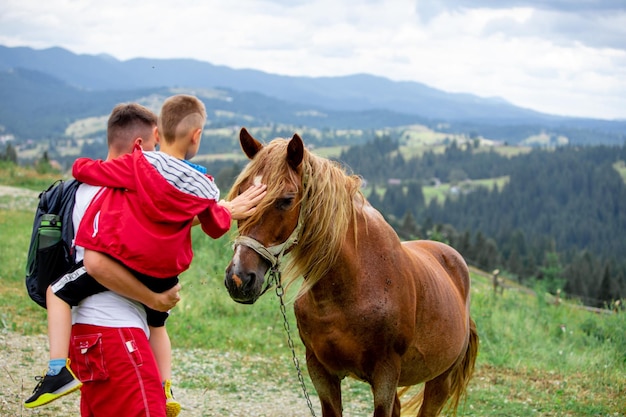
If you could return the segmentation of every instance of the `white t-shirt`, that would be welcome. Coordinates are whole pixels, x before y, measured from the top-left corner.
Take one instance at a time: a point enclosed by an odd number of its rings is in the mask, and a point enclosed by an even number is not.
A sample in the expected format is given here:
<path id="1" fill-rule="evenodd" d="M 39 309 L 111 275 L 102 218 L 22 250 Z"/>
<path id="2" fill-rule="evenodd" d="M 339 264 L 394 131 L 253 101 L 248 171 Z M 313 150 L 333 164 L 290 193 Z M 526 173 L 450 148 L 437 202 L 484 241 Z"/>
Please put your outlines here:
<path id="1" fill-rule="evenodd" d="M 72 324 L 84 324 L 117 328 L 126 327 L 141 328 L 149 338 L 149 328 L 148 328 L 145 308 L 139 302 L 129 299 L 111 291 L 106 291 L 86 298 L 72 309 Z M 78 229 L 81 219 L 92 200 L 98 193 L 103 188 L 86 184 L 81 184 L 77 190 L 75 198 L 75 204 L 73 212 L 73 222 L 75 234 Z M 82 260 L 84 256 L 84 248 L 76 246 L 76 261 Z"/>

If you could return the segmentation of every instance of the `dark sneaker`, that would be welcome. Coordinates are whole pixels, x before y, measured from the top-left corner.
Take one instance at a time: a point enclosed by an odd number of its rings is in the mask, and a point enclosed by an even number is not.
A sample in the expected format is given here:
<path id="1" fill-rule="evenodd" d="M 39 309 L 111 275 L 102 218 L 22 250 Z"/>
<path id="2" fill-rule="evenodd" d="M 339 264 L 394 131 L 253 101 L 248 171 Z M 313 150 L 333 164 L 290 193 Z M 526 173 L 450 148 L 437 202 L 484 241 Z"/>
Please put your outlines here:
<path id="1" fill-rule="evenodd" d="M 25 401 L 25 408 L 32 408 L 44 405 L 76 390 L 80 388 L 82 384 L 75 376 L 69 368 L 70 361 L 68 359 L 65 366 L 58 375 L 49 375 L 39 376 L 34 379 L 39 381 L 33 392 L 33 395 Z"/>
<path id="2" fill-rule="evenodd" d="M 177 417 L 181 410 L 181 404 L 174 399 L 171 387 L 171 380 L 166 380 L 164 385 L 164 389 L 166 398 L 166 417 Z"/>

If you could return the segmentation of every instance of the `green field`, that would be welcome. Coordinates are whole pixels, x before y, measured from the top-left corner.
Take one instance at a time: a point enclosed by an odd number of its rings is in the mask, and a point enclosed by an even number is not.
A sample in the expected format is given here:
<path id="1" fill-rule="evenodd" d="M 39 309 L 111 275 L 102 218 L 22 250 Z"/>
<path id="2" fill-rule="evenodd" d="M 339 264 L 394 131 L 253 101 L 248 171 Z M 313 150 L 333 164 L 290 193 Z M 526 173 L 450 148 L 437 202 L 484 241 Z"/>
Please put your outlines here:
<path id="1" fill-rule="evenodd" d="M 626 314 L 598 314 L 587 311 L 575 304 L 563 303 L 557 305 L 541 291 L 533 293 L 511 286 L 501 296 L 493 293 L 489 275 L 478 271 L 472 271 L 472 314 L 477 324 L 481 342 L 475 377 L 470 383 L 467 400 L 459 410 L 459 416 L 624 416 L 626 411 Z M 251 307 L 232 302 L 223 285 L 223 273 L 231 254 L 229 237 L 213 240 L 194 229 L 195 258 L 191 268 L 182 275 L 182 300 L 172 313 L 168 326 L 175 350 L 192 352 L 198 358 L 205 351 L 219 351 L 239 358 L 238 362 L 222 365 L 244 367 L 250 386 L 259 380 L 276 381 L 277 388 L 299 390 L 277 297 L 272 291 Z M 24 288 L 24 268 L 35 199 L 21 199 L 17 204 L 6 204 L 12 197 L 2 197 L 0 207 L 0 318 L 3 329 L 21 334 L 45 334 L 46 312 L 31 301 Z M 200 364 L 187 362 L 176 365 L 179 384 L 190 387 L 217 387 L 221 381 L 209 378 L 209 370 L 199 371 Z M 367 386 L 357 381 L 344 381 L 344 402 L 349 409 L 352 403 L 369 403 L 371 395 Z M 304 365 L 304 352 L 298 337 L 290 303 L 287 308 L 289 323 L 300 363 Z M 38 180 L 28 178 L 28 187 L 37 189 Z M 303 365 L 308 389 L 315 394 Z M 246 359 L 259 356 L 265 358 L 263 362 Z M 229 386 L 223 390 L 237 390 L 246 388 Z"/>
<path id="2" fill-rule="evenodd" d="M 618 172 L 626 184 L 626 163 L 623 161 L 619 161 L 614 164 L 614 167 Z"/>
<path id="3" fill-rule="evenodd" d="M 443 183 L 435 185 L 425 185 L 421 188 L 424 195 L 426 207 L 433 200 L 440 204 L 444 203 L 446 199 L 452 195 L 452 185 L 448 183 Z M 492 190 L 497 186 L 500 190 L 509 180 L 509 176 L 504 176 L 502 177 L 485 179 L 471 180 L 467 180 L 456 186 L 460 189 L 467 187 L 473 188 L 482 187 Z M 383 198 L 386 188 L 378 185 L 376 188 L 376 192 L 381 199 Z M 364 192 L 367 198 L 371 192 L 371 188 L 366 188 Z"/>

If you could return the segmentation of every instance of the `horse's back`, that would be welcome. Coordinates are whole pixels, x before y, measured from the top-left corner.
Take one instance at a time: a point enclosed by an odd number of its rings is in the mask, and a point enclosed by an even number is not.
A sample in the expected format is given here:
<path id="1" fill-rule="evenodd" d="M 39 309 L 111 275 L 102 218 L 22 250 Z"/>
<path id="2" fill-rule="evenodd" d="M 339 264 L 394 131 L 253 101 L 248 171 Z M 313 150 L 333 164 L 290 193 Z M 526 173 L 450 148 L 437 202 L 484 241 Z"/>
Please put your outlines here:
<path id="1" fill-rule="evenodd" d="M 437 241 L 429 240 L 416 240 L 403 242 L 404 247 L 422 260 L 426 256 L 432 257 L 448 275 L 455 285 L 463 298 L 467 300 L 469 296 L 470 284 L 469 270 L 465 261 L 461 254 L 451 246 Z"/>

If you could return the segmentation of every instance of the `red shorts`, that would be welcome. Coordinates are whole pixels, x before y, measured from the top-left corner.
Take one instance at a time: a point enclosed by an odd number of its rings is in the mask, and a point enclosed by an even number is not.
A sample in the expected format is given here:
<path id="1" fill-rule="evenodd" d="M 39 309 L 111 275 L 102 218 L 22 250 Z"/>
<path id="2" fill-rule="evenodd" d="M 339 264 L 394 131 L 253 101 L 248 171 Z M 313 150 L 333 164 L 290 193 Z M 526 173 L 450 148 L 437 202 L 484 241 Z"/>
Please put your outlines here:
<path id="1" fill-rule="evenodd" d="M 136 417 L 166 417 L 165 396 L 159 372 L 148 340 L 143 330 L 136 328 L 113 328 L 81 324 L 74 324 L 72 328 L 72 333 L 70 349 L 71 367 L 75 374 L 83 383 L 81 390 L 81 417 L 109 417 L 113 416 Z"/>

